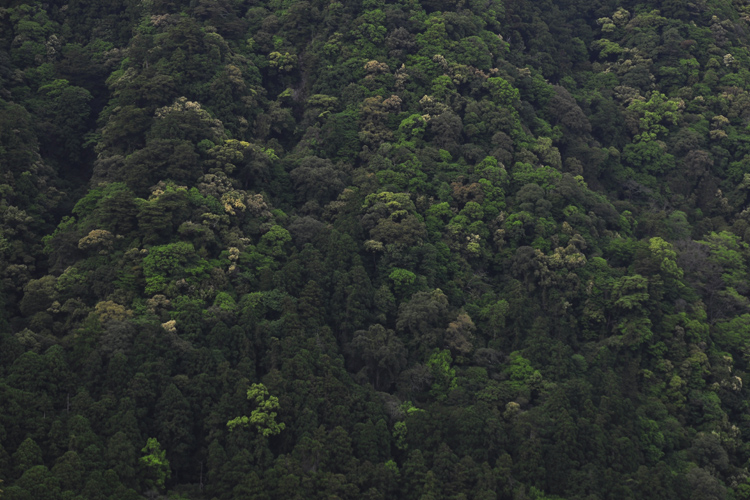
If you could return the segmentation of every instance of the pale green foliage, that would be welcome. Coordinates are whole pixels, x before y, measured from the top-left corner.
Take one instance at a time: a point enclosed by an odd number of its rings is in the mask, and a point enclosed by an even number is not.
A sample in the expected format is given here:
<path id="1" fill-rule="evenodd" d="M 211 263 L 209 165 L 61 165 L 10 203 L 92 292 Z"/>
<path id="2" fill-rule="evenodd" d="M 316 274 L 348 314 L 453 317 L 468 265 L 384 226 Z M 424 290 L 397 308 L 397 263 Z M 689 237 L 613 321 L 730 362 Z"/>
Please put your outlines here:
<path id="1" fill-rule="evenodd" d="M 493 98 L 494 101 L 503 106 L 510 106 L 514 103 L 519 100 L 520 96 L 519 90 L 513 87 L 509 82 L 502 78 L 498 77 L 492 77 L 487 79 L 485 84 Z"/>
<path id="2" fill-rule="evenodd" d="M 192 280 L 205 272 L 207 263 L 203 259 L 198 259 L 193 244 L 188 242 L 177 242 L 150 248 L 148 254 L 143 260 L 143 270 L 146 281 L 146 293 L 150 295 L 163 292 L 173 278 L 184 277 Z"/>
<path id="3" fill-rule="evenodd" d="M 406 415 L 411 415 L 417 413 L 424 412 L 424 410 L 415 407 L 411 401 L 406 401 L 399 405 L 399 410 Z"/>
<path id="4" fill-rule="evenodd" d="M 257 409 L 253 410 L 250 416 L 243 416 L 232 419 L 227 424 L 230 431 L 234 430 L 237 426 L 255 426 L 262 435 L 266 437 L 277 435 L 285 428 L 285 424 L 276 422 L 277 411 L 279 408 L 278 398 L 270 395 L 264 384 L 253 384 L 247 392 L 247 400 L 254 400 L 257 405 Z"/>
<path id="5" fill-rule="evenodd" d="M 145 446 L 141 451 L 146 454 L 138 460 L 139 462 L 151 471 L 156 478 L 154 482 L 156 486 L 162 489 L 165 487 L 165 482 L 171 475 L 170 464 L 166 457 L 166 451 L 161 449 L 161 446 L 156 438 L 149 438 Z"/>
<path id="6" fill-rule="evenodd" d="M 216 296 L 214 303 L 214 305 L 225 311 L 234 311 L 237 306 L 236 302 L 232 296 L 226 292 L 219 292 Z"/>
<path id="7" fill-rule="evenodd" d="M 277 52 L 271 52 L 269 55 L 269 66 L 279 69 L 277 70 L 288 72 L 295 68 L 297 64 L 297 57 L 295 54 L 291 54 L 287 52 L 283 53 Z"/>
<path id="8" fill-rule="evenodd" d="M 648 280 L 640 275 L 624 276 L 617 280 L 613 288 L 613 296 L 615 300 L 615 305 L 626 310 L 640 309 L 649 298 L 648 287 Z"/>
<path id="9" fill-rule="evenodd" d="M 660 262 L 660 270 L 665 273 L 665 275 L 679 279 L 683 277 L 683 271 L 680 269 L 675 260 L 677 256 L 676 252 L 672 249 L 672 245 L 661 238 L 657 237 L 649 239 L 649 249 Z"/>
<path id="10" fill-rule="evenodd" d="M 394 424 L 393 435 L 396 442 L 396 447 L 401 450 L 405 450 L 409 447 L 406 441 L 407 432 L 408 432 L 406 421 L 399 421 Z M 411 401 L 404 401 L 399 407 L 400 413 L 401 411 L 404 417 L 408 417 L 417 413 L 424 413 L 424 410 L 415 407 Z"/>
<path id="11" fill-rule="evenodd" d="M 521 162 L 517 162 L 511 171 L 511 178 L 520 186 L 532 183 L 535 183 L 546 189 L 548 189 L 556 183 L 562 176 L 560 172 L 546 165 L 537 166 L 527 163 Z"/>
<path id="12" fill-rule="evenodd" d="M 650 463 L 657 463 L 664 455 L 663 450 L 665 443 L 665 438 L 659 427 L 658 422 L 644 417 L 640 417 L 638 422 L 641 432 L 642 445 L 646 456 Z"/>
<path id="13" fill-rule="evenodd" d="M 416 279 L 416 275 L 410 271 L 404 269 L 398 268 L 394 268 L 389 275 L 389 277 L 394 283 L 395 288 L 400 291 L 406 289 L 414 283 Z"/>
<path id="14" fill-rule="evenodd" d="M 639 117 L 639 129 L 641 133 L 635 136 L 635 140 L 647 142 L 654 140 L 660 135 L 665 134 L 668 130 L 664 123 L 674 125 L 678 123 L 681 115 L 681 111 L 684 107 L 684 102 L 676 98 L 668 98 L 663 94 L 659 92 L 653 92 L 648 101 L 642 100 L 635 100 L 628 106 L 628 111 L 636 113 Z"/>
<path id="15" fill-rule="evenodd" d="M 515 351 L 510 354 L 510 363 L 507 368 L 507 372 L 509 376 L 511 387 L 517 390 L 521 390 L 525 387 L 535 386 L 541 383 L 542 379 L 542 375 L 539 371 L 534 369 L 529 360 L 523 357 L 519 351 Z"/>
<path id="16" fill-rule="evenodd" d="M 722 267 L 722 279 L 727 286 L 732 287 L 743 286 L 747 279 L 747 268 L 745 256 L 749 249 L 748 245 L 735 235 L 727 231 L 722 231 L 718 233 L 712 232 L 699 242 L 709 247 L 710 251 L 710 260 Z"/>
<path id="17" fill-rule="evenodd" d="M 262 236 L 257 249 L 266 255 L 277 257 L 284 255 L 284 246 L 291 241 L 291 234 L 281 226 L 275 225 L 271 227 L 269 231 Z"/>
<path id="18" fill-rule="evenodd" d="M 421 115 L 417 114 L 412 114 L 400 123 L 398 131 L 401 138 L 406 141 L 416 138 L 422 138 L 425 132 L 427 125 L 425 118 Z"/>
<path id="19" fill-rule="evenodd" d="M 439 400 L 443 400 L 447 398 L 448 393 L 457 387 L 456 376 L 456 370 L 451 367 L 453 360 L 448 350 L 438 350 L 436 349 L 427 361 L 426 366 L 433 377 L 433 382 L 430 390 L 430 394 Z"/>
<path id="20" fill-rule="evenodd" d="M 606 59 L 613 55 L 619 55 L 623 52 L 623 48 L 618 44 L 607 39 L 603 38 L 598 40 L 593 41 L 591 45 L 593 49 L 598 50 L 599 52 L 599 57 L 602 59 Z"/>

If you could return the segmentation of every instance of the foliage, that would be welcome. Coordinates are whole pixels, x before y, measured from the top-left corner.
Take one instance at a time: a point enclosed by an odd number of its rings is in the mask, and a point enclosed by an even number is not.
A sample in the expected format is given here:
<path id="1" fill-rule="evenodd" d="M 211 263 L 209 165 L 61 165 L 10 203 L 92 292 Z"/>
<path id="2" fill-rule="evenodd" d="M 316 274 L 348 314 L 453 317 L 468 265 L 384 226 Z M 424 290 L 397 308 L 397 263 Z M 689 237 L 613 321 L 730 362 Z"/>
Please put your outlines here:
<path id="1" fill-rule="evenodd" d="M 277 397 L 269 395 L 267 388 L 262 384 L 252 384 L 247 393 L 248 400 L 254 400 L 258 407 L 253 410 L 250 416 L 242 416 L 233 419 L 226 423 L 230 431 L 234 430 L 237 426 L 247 426 L 252 425 L 256 427 L 260 434 L 266 437 L 279 434 L 285 428 L 285 424 L 276 422 L 277 411 L 279 408 L 279 402 Z"/>
<path id="2" fill-rule="evenodd" d="M 145 446 L 141 451 L 145 455 L 139 458 L 139 461 L 149 472 L 154 478 L 152 483 L 162 490 L 165 486 L 165 481 L 171 476 L 170 464 L 166 457 L 166 451 L 161 449 L 161 446 L 155 438 L 149 438 Z"/>
<path id="3" fill-rule="evenodd" d="M 244 498 L 570 498 L 747 498 L 749 494 L 748 358 L 750 335 L 750 159 L 750 10 L 741 2 L 514 0 L 333 1 L 193 0 L 31 2 L 15 0 L 0 8 L 0 409 L 0 471 L 4 498 L 99 499 L 156 497 L 229 500 Z"/>

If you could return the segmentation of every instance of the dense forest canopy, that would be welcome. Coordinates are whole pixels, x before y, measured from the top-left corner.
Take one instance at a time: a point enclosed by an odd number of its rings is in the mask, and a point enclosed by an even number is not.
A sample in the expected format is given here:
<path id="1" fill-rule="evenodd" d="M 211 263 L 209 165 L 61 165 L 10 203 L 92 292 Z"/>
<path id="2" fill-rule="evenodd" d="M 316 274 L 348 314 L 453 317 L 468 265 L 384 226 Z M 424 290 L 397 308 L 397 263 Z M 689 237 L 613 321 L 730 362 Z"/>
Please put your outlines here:
<path id="1" fill-rule="evenodd" d="M 0 477 L 3 500 L 272 499 L 749 500 L 750 484 L 750 6 L 743 0 L 53 0 L 40 2 L 6 0 L 0 8 Z"/>

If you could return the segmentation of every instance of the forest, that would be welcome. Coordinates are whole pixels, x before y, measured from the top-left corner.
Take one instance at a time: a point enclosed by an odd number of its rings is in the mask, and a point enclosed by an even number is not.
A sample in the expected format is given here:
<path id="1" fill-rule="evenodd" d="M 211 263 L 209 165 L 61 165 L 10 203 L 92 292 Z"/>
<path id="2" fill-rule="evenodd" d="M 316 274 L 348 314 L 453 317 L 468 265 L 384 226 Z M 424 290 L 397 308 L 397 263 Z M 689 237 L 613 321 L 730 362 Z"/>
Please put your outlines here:
<path id="1" fill-rule="evenodd" d="M 0 2 L 0 491 L 1 500 L 357 500 L 750 500 L 750 4 L 741 0 L 6 0 Z"/>

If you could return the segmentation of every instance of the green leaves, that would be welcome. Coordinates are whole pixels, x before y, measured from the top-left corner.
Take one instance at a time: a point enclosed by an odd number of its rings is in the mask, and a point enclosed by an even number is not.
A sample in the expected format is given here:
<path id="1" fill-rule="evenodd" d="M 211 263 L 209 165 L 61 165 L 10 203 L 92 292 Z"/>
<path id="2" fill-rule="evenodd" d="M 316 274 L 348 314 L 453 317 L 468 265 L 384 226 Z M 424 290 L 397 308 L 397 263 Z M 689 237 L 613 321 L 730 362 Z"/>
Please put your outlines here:
<path id="1" fill-rule="evenodd" d="M 291 235 L 287 230 L 280 226 L 274 225 L 263 235 L 257 248 L 262 253 L 276 258 L 283 256 L 285 247 L 291 240 Z"/>
<path id="2" fill-rule="evenodd" d="M 450 351 L 435 349 L 425 364 L 433 378 L 430 390 L 430 395 L 439 401 L 443 401 L 447 399 L 449 393 L 457 387 L 456 374 L 456 370 L 451 366 L 453 361 Z"/>
<path id="3" fill-rule="evenodd" d="M 515 102 L 519 100 L 520 94 L 519 90 L 515 88 L 506 80 L 500 77 L 492 77 L 487 79 L 485 85 L 489 91 L 494 101 L 501 106 L 512 106 Z"/>
<path id="4" fill-rule="evenodd" d="M 665 125 L 676 125 L 681 116 L 681 111 L 684 107 L 684 103 L 682 100 L 673 98 L 668 99 L 665 95 L 659 92 L 652 92 L 648 101 L 640 99 L 634 99 L 632 103 L 628 106 L 627 112 L 636 114 L 639 118 L 639 134 L 635 136 L 635 141 L 639 141 L 647 142 L 655 140 L 660 136 L 669 131 Z"/>
<path id="5" fill-rule="evenodd" d="M 408 141 L 416 139 L 421 139 L 424 135 L 427 125 L 426 119 L 421 114 L 413 114 L 401 121 L 398 129 L 400 138 L 405 141 Z"/>
<path id="6" fill-rule="evenodd" d="M 656 237 L 649 240 L 649 249 L 660 263 L 660 269 L 665 276 L 675 279 L 681 279 L 683 276 L 683 271 L 678 266 L 675 260 L 677 255 L 675 251 L 672 249 L 672 245 L 668 243 L 661 238 Z"/>
<path id="7" fill-rule="evenodd" d="M 389 279 L 393 281 L 396 292 L 401 295 L 404 295 L 405 291 L 411 288 L 416 280 L 416 275 L 412 272 L 405 269 L 395 268 L 389 273 Z"/>
<path id="8" fill-rule="evenodd" d="M 257 406 L 252 412 L 250 416 L 245 416 L 237 417 L 227 422 L 227 426 L 231 432 L 238 426 L 246 427 L 253 426 L 263 437 L 268 437 L 279 434 L 286 427 L 284 423 L 277 423 L 276 418 L 279 407 L 278 398 L 270 395 L 264 384 L 252 384 L 247 393 L 248 400 L 254 401 Z"/>
<path id="9" fill-rule="evenodd" d="M 177 242 L 169 244 L 150 248 L 148 254 L 143 260 L 143 269 L 146 282 L 145 293 L 149 295 L 164 292 L 169 284 L 178 279 L 185 279 L 189 282 L 196 283 L 208 273 L 208 262 L 198 257 L 192 244 L 187 242 Z"/>
<path id="10" fill-rule="evenodd" d="M 537 184 L 546 189 L 552 187 L 556 181 L 560 179 L 562 175 L 559 171 L 547 166 L 535 166 L 531 164 L 522 162 L 517 162 L 509 173 L 511 177 L 518 187 L 533 183 Z"/>
<path id="11" fill-rule="evenodd" d="M 634 275 L 632 276 L 626 276 L 619 279 L 615 282 L 612 290 L 615 305 L 626 310 L 643 310 L 643 306 L 649 298 L 648 289 L 648 280 L 640 275 Z"/>
<path id="12" fill-rule="evenodd" d="M 356 2 L 193 0 L 114 0 L 41 4 L 15 1 L 0 16 L 8 57 L 0 59 L 0 473 L 7 498 L 126 498 L 153 495 L 217 498 L 438 498 L 711 497 L 698 487 L 736 484 L 747 474 L 746 378 L 750 340 L 750 216 L 745 211 L 750 174 L 748 14 L 735 2 L 642 2 L 630 13 L 607 2 L 536 0 L 367 0 Z"/>
<path id="13" fill-rule="evenodd" d="M 528 390 L 541 383 L 542 377 L 539 371 L 533 368 L 529 360 L 524 357 L 520 351 L 515 351 L 510 354 L 510 362 L 506 369 L 510 379 L 510 384 L 516 391 Z"/>
<path id="14" fill-rule="evenodd" d="M 161 489 L 165 489 L 165 481 L 171 477 L 171 473 L 170 464 L 166 457 L 166 451 L 161 449 L 161 446 L 156 438 L 149 438 L 146 444 L 141 451 L 145 455 L 139 458 L 139 463 L 146 468 L 150 477 L 146 480 Z"/>

